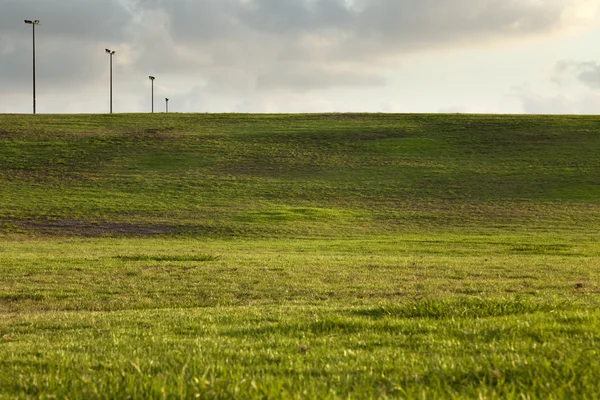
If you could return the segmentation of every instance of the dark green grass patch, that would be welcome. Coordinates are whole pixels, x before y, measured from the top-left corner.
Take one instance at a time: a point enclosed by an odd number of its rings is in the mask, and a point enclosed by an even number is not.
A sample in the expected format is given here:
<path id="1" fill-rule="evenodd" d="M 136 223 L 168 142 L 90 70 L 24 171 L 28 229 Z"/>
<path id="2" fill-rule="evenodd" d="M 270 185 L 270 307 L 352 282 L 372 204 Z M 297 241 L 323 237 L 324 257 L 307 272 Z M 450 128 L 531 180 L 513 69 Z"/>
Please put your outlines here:
<path id="1" fill-rule="evenodd" d="M 519 244 L 521 245 L 514 246 L 511 250 L 517 253 L 528 254 L 551 254 L 572 255 L 576 255 L 577 253 L 572 245 L 558 244 Z"/>
<path id="2" fill-rule="evenodd" d="M 159 255 L 141 254 L 139 255 L 122 255 L 115 257 L 124 261 L 146 261 L 169 262 L 175 262 L 198 261 L 196 262 L 214 261 L 219 258 L 211 255 Z"/>
<path id="3" fill-rule="evenodd" d="M 538 303 L 519 299 L 469 298 L 462 298 L 453 300 L 446 300 L 424 299 L 397 306 L 382 306 L 370 309 L 356 311 L 357 314 L 378 318 L 384 317 L 445 319 L 460 318 L 484 318 L 528 314 L 539 312 L 554 312 L 559 310 L 572 308 L 568 304 Z"/>

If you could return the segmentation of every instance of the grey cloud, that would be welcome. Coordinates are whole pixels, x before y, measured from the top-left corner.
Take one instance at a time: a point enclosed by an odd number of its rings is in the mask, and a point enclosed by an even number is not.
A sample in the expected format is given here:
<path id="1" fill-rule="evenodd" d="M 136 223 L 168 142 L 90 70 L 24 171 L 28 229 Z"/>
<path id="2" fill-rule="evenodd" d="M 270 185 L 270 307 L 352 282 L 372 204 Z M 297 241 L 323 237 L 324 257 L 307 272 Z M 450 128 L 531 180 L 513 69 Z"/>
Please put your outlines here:
<path id="1" fill-rule="evenodd" d="M 353 11 L 341 0 L 323 0 L 317 1 L 295 0 L 254 0 L 245 4 L 240 10 L 238 17 L 242 23 L 249 26 L 258 31 L 287 35 L 295 35 L 307 32 L 314 32 L 320 30 L 350 28 L 353 21 Z"/>
<path id="2" fill-rule="evenodd" d="M 185 93 L 178 94 L 177 98 L 175 103 L 171 102 L 171 110 L 175 111 L 178 109 L 194 109 L 196 107 L 205 108 L 205 100 L 204 93 L 201 87 L 195 86 Z"/>
<path id="3" fill-rule="evenodd" d="M 57 92 L 75 90 L 92 83 L 99 77 L 107 73 L 108 59 L 99 46 L 95 47 L 76 39 L 66 39 L 58 41 L 40 37 L 36 41 L 36 62 L 37 82 L 40 90 L 48 89 Z M 16 92 L 31 84 L 32 67 L 31 38 L 24 40 L 20 38 L 16 43 L 18 47 L 3 55 L 0 64 L 0 91 L 5 92 Z"/>
<path id="4" fill-rule="evenodd" d="M 131 22 L 131 15 L 123 3 L 117 0 L 2 0 L 0 19 L 0 34 L 20 35 L 21 31 L 25 31 L 24 19 L 37 19 L 41 21 L 40 32 L 48 37 L 61 38 L 74 38 L 96 40 L 100 38 L 104 40 L 113 40 L 122 39 L 123 28 Z"/>
<path id="5" fill-rule="evenodd" d="M 578 64 L 577 68 L 578 72 L 577 77 L 580 82 L 589 87 L 595 89 L 600 89 L 600 63 L 596 62 L 587 62 Z"/>
<path id="6" fill-rule="evenodd" d="M 559 91 L 552 93 L 539 93 L 533 92 L 526 87 L 515 87 L 515 97 L 519 99 L 525 113 L 534 114 L 597 114 L 600 107 L 600 92 L 594 89 L 600 89 L 600 62 L 584 61 L 560 60 L 554 64 L 548 79 L 558 85 Z M 580 84 L 574 86 L 574 83 Z"/>
<path id="7" fill-rule="evenodd" d="M 496 40 L 505 40 L 547 33 L 561 28 L 565 22 L 564 13 L 580 0 L 548 0 L 543 2 L 528 0 L 418 0 L 372 0 L 352 5 L 343 0 L 175 0 L 149 0 L 137 3 L 137 13 L 149 16 L 149 21 L 159 13 L 169 22 L 162 39 L 147 41 L 142 37 L 136 47 L 143 50 L 138 62 L 143 66 L 150 60 L 161 68 L 195 71 L 205 77 L 211 77 L 210 68 L 245 68 L 250 78 L 258 83 L 257 89 L 272 88 L 276 83 L 279 87 L 296 89 L 302 83 L 308 87 L 331 76 L 326 69 L 319 69 L 319 65 L 328 64 L 354 70 L 352 79 L 334 79 L 330 85 L 349 86 L 381 83 L 380 79 L 373 79 L 373 69 L 380 68 L 379 74 L 385 73 L 384 69 L 401 55 L 442 46 L 462 46 Z M 183 44 L 197 53 L 198 57 L 188 57 L 172 50 L 175 43 Z M 283 78 L 287 75 L 291 80 L 268 78 L 273 70 L 294 63 L 293 72 L 283 71 L 278 77 Z M 140 24 L 148 26 L 153 23 L 141 20 Z M 153 49 L 161 54 L 147 55 Z"/>
<path id="8" fill-rule="evenodd" d="M 578 97 L 569 96 L 564 94 L 554 94 L 546 95 L 542 94 L 526 93 L 521 96 L 521 100 L 524 112 L 530 114 L 589 114 L 593 115 L 597 114 L 600 107 L 600 95 L 592 93 Z"/>
<path id="9" fill-rule="evenodd" d="M 358 12 L 342 0 L 254 0 L 241 7 L 240 23 L 251 26 L 254 30 L 283 35 L 299 35 L 311 33 L 343 32 L 343 48 L 352 49 L 357 38 L 384 43 L 387 50 L 465 43 L 504 37 L 508 38 L 517 36 L 543 33 L 559 28 L 564 21 L 563 16 L 571 2 L 556 0 L 541 1 L 518 0 L 452 0 L 372 0 L 363 3 Z"/>
<path id="10" fill-rule="evenodd" d="M 583 62 L 579 61 L 575 61 L 561 60 L 556 63 L 553 70 L 553 74 L 551 78 L 554 82 L 560 85 L 573 79 L 587 87 L 593 89 L 600 89 L 600 62 L 592 61 L 587 61 Z"/>
<path id="11" fill-rule="evenodd" d="M 525 114 L 572 114 L 577 112 L 577 108 L 571 99 L 564 95 L 553 95 L 547 96 L 536 94 L 525 94 L 521 96 L 521 100 Z"/>
<path id="12" fill-rule="evenodd" d="M 363 71 L 359 72 L 350 70 L 339 70 L 309 65 L 294 65 L 281 66 L 257 78 L 257 88 L 260 89 L 272 90 L 284 87 L 299 91 L 305 91 L 319 89 L 325 89 L 342 86 L 379 86 L 385 84 L 385 78 L 378 74 L 374 74 Z"/>
<path id="13" fill-rule="evenodd" d="M 32 29 L 30 25 L 25 25 L 23 19 L 38 19 L 42 22 L 36 29 L 36 38 L 37 80 L 39 91 L 50 90 L 54 92 L 76 91 L 87 85 L 93 85 L 97 78 L 105 73 L 108 60 L 103 53 L 103 44 L 124 40 L 125 27 L 131 25 L 132 15 L 120 1 L 90 0 L 69 1 L 65 0 L 2 0 L 0 19 L 0 90 L 4 93 L 22 92 L 23 88 L 31 85 Z"/>
<path id="14" fill-rule="evenodd" d="M 127 82 L 146 78 L 149 73 L 184 77 L 194 86 L 230 93 L 270 92 L 277 89 L 297 91 L 357 86 L 361 87 L 382 85 L 389 70 L 400 57 L 411 52 L 441 47 L 455 47 L 548 33 L 574 23 L 565 16 L 570 7 L 584 0 L 337 0 L 0 0 L 0 93 L 22 93 L 30 84 L 31 31 L 23 23 L 23 18 L 40 19 L 43 25 L 39 27 L 38 46 L 40 87 L 56 90 L 73 91 L 86 86 L 97 87 L 107 79 L 108 59 L 103 52 L 104 46 L 117 50 L 117 78 Z M 594 68 L 581 71 L 579 79 L 589 85 L 598 85 Z"/>
<path id="15" fill-rule="evenodd" d="M 485 35 L 526 34 L 554 29 L 561 24 L 563 14 L 570 3 L 563 1 L 550 0 L 545 2 L 522 0 L 480 0 L 476 2 L 469 0 L 371 0 L 363 4 L 358 11 L 343 0 L 252 0 L 240 7 L 239 20 L 257 30 L 280 34 L 332 29 L 343 30 L 351 34 L 384 37 L 390 40 L 411 41 L 425 36 L 428 40 L 445 42 L 449 37 L 456 37 L 478 32 Z"/>

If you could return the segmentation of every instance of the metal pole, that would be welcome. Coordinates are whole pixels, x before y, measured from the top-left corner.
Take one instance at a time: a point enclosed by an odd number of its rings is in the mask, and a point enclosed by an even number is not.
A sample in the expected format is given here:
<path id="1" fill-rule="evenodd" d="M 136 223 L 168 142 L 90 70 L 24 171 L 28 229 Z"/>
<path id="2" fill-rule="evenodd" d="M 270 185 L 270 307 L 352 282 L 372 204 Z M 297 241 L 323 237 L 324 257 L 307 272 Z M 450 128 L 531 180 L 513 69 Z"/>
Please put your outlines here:
<path id="1" fill-rule="evenodd" d="M 152 93 L 152 102 L 151 100 L 152 106 L 152 113 L 154 113 L 154 83 L 155 77 L 153 76 L 149 76 L 150 81 L 151 79 Z"/>
<path id="2" fill-rule="evenodd" d="M 36 61 L 35 38 L 35 25 L 39 24 L 41 22 L 38 20 L 24 20 L 25 24 L 29 24 L 32 25 L 33 51 L 33 114 L 36 114 Z"/>
<path id="3" fill-rule="evenodd" d="M 36 64 L 35 37 L 35 27 L 36 23 L 35 22 L 32 24 L 33 30 L 33 114 L 36 114 Z"/>
<path id="4" fill-rule="evenodd" d="M 110 55 L 110 114 L 114 113 L 113 112 L 113 67 L 112 63 L 113 59 L 113 52 L 111 52 Z"/>
<path id="5" fill-rule="evenodd" d="M 110 67 L 110 112 L 112 115 L 113 111 L 113 56 L 116 52 L 109 49 L 105 49 L 105 51 L 110 57 L 109 61 Z"/>
<path id="6" fill-rule="evenodd" d="M 165 98 L 166 113 L 168 113 L 168 103 L 169 99 L 167 98 Z"/>

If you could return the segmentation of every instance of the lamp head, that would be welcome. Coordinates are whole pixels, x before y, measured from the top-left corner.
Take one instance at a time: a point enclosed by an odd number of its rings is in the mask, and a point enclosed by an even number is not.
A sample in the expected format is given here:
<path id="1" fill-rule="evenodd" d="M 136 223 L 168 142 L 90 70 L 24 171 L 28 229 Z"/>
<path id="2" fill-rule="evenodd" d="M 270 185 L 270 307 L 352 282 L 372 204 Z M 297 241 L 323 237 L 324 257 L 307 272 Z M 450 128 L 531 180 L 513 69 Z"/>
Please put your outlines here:
<path id="1" fill-rule="evenodd" d="M 25 20 L 23 21 L 27 24 L 33 24 L 33 21 L 29 20 Z"/>
<path id="2" fill-rule="evenodd" d="M 149 76 L 150 81 L 151 80 L 155 80 L 155 77 L 153 76 Z"/>

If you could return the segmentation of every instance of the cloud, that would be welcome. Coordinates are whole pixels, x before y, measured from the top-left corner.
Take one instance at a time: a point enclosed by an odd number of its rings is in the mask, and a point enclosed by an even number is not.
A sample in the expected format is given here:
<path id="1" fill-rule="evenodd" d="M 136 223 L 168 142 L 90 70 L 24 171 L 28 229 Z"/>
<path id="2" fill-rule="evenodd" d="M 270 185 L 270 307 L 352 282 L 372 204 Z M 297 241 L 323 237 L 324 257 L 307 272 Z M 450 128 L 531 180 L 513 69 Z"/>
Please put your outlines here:
<path id="1" fill-rule="evenodd" d="M 106 62 L 103 45 L 112 41 L 124 41 L 125 28 L 131 20 L 131 13 L 117 1 L 91 0 L 72 1 L 58 0 L 2 0 L 2 11 L 0 15 L 0 78 L 2 92 L 15 93 L 30 85 L 32 64 L 32 25 L 25 25 L 23 19 L 39 19 L 42 23 L 36 27 L 36 69 L 40 88 L 59 92 L 72 89 L 74 85 L 81 87 L 93 83 L 96 77 L 104 73 Z"/>
<path id="2" fill-rule="evenodd" d="M 585 114 L 596 115 L 600 109 L 600 93 L 589 93 L 574 95 L 559 93 L 526 93 L 521 96 L 524 112 L 530 114 Z"/>
<path id="3" fill-rule="evenodd" d="M 138 67 L 152 65 L 160 71 L 193 73 L 214 85 L 231 86 L 230 76 L 235 76 L 242 91 L 283 89 L 298 90 L 316 90 L 334 87 L 352 87 L 377 86 L 385 82 L 385 74 L 405 56 L 413 52 L 503 42 L 563 32 L 590 22 L 596 14 L 598 7 L 588 0 L 439 0 L 416 1 L 412 0 L 193 0 L 148 0 L 135 3 L 136 23 L 129 28 L 137 56 L 135 62 Z M 221 69 L 227 69 L 231 74 L 223 76 Z"/>
<path id="4" fill-rule="evenodd" d="M 502 36 L 518 36 L 544 33 L 563 28 L 567 25 L 582 22 L 581 8 L 594 11 L 589 0 L 479 0 L 475 2 L 471 0 L 370 0 L 350 3 L 342 0 L 250 0 L 239 2 L 238 22 L 257 31 L 286 36 L 297 37 L 307 33 L 321 33 L 326 35 L 333 32 L 344 32 L 348 45 L 357 37 L 382 40 L 393 48 L 412 46 L 455 43 L 457 39 L 470 41 Z M 474 38 L 473 33 L 481 34 Z"/>
<path id="5" fill-rule="evenodd" d="M 347 88 L 376 88 L 386 84 L 389 75 L 405 56 L 417 52 L 500 44 L 567 32 L 587 26 L 597 19 L 599 4 L 590 0 L 205 0 L 2 0 L 0 16 L 0 90 L 4 95 L 19 96 L 30 86 L 31 36 L 22 19 L 40 19 L 43 25 L 38 28 L 38 71 L 40 90 L 67 93 L 98 90 L 108 80 L 108 61 L 103 48 L 115 49 L 115 75 L 122 91 L 138 92 L 144 89 L 148 75 L 155 74 L 161 83 L 186 81 L 185 86 L 177 89 L 182 96 L 189 96 L 188 103 L 206 104 L 194 97 L 192 87 L 200 88 L 203 92 L 251 99 L 275 92 L 305 93 Z M 593 69 L 581 71 L 579 79 L 589 85 L 599 85 Z M 132 103 L 143 104 L 143 100 L 136 98 Z"/>
<path id="6" fill-rule="evenodd" d="M 275 90 L 283 88 L 288 88 L 297 91 L 321 90 L 341 86 L 377 86 L 385 84 L 385 79 L 382 75 L 365 71 L 358 72 L 351 69 L 337 68 L 333 68 L 325 66 L 319 66 L 299 64 L 285 65 L 288 63 L 284 63 L 273 70 L 258 76 L 256 84 L 257 89 L 262 90 Z"/>
<path id="7" fill-rule="evenodd" d="M 171 27 L 174 38 L 202 46 L 218 43 L 229 43 L 233 38 L 239 45 L 240 55 L 248 55 L 242 48 L 269 47 L 270 52 L 279 53 L 291 44 L 298 50 L 304 48 L 297 57 L 327 55 L 331 59 L 348 59 L 361 60 L 365 53 L 386 56 L 401 50 L 408 51 L 421 50 L 435 46 L 463 46 L 479 42 L 514 39 L 521 39 L 525 36 L 546 34 L 581 25 L 592 20 L 597 11 L 589 0 L 477 0 L 429 0 L 425 1 L 403 0 L 373 0 L 357 2 L 338 0 L 206 0 L 202 1 L 182 0 L 150 0 L 138 3 L 138 13 L 162 11 L 173 22 Z M 581 16 L 583 9 L 587 10 L 586 17 Z M 272 39 L 262 43 L 265 38 Z"/>
<path id="8" fill-rule="evenodd" d="M 540 74 L 543 78 L 537 86 L 546 86 L 546 90 L 535 90 L 528 84 L 513 89 L 513 96 L 521 102 L 524 112 L 534 114 L 598 114 L 600 107 L 600 73 L 600 62 L 590 61 L 559 60 L 549 67 L 546 74 Z M 555 85 L 546 85 L 551 82 Z"/>
<path id="9" fill-rule="evenodd" d="M 575 61 L 561 60 L 556 63 L 553 69 L 552 80 L 559 85 L 566 85 L 574 80 L 587 87 L 593 89 L 600 89 L 600 62 L 594 61 Z"/>
<path id="10" fill-rule="evenodd" d="M 2 12 L 0 16 L 0 35 L 9 35 L 13 37 L 20 37 L 22 32 L 28 27 L 24 25 L 23 19 L 37 19 L 41 21 L 41 25 L 37 29 L 49 38 L 76 38 L 84 40 L 123 40 L 123 28 L 131 22 L 131 13 L 122 1 L 116 0 L 2 0 Z"/>
<path id="11" fill-rule="evenodd" d="M 580 82 L 594 89 L 600 89 L 600 63 L 596 62 L 590 62 L 586 63 L 579 64 L 579 72 L 577 76 Z"/>

